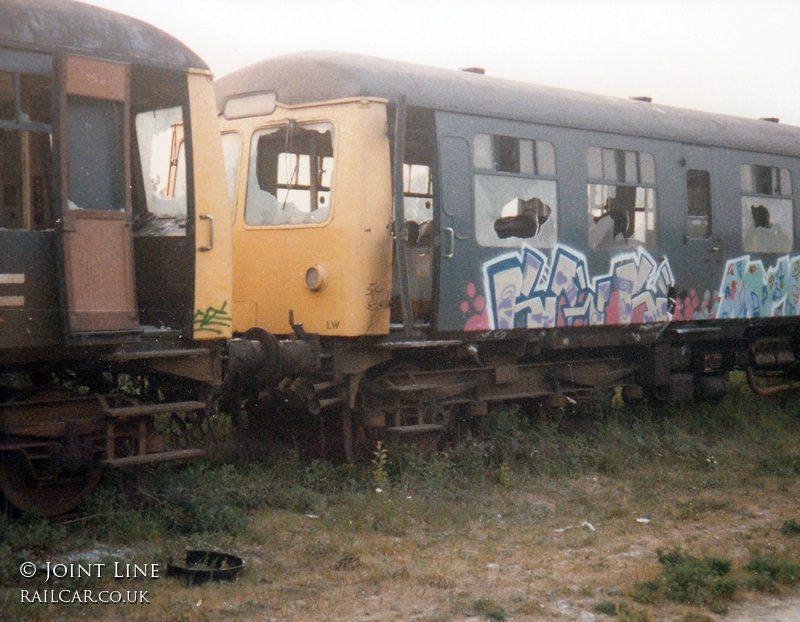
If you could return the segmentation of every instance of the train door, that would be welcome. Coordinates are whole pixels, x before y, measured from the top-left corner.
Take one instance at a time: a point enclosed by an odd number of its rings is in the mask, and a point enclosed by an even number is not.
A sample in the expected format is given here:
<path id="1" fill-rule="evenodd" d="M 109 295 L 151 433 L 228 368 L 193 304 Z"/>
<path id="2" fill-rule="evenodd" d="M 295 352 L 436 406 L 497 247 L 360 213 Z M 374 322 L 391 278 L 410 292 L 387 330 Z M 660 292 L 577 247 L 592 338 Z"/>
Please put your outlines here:
<path id="1" fill-rule="evenodd" d="M 63 163 L 60 180 L 60 246 L 62 266 L 62 300 L 64 304 L 66 334 L 68 339 L 87 333 L 136 331 L 139 327 L 134 284 L 130 198 L 129 151 L 129 69 L 127 65 L 67 56 L 62 63 L 59 114 L 59 148 Z"/>
<path id="2" fill-rule="evenodd" d="M 406 313 L 410 311 L 417 329 L 427 329 L 433 325 L 433 286 L 435 267 L 435 232 L 438 210 L 436 203 L 434 178 L 436 167 L 436 141 L 433 112 L 427 109 L 411 108 L 403 112 L 405 117 L 403 146 L 402 191 L 405 248 L 402 253 L 405 257 L 405 266 L 399 265 L 398 248 L 394 249 L 391 320 L 396 327 L 403 320 L 401 270 L 404 269 L 410 306 Z"/>
<path id="3" fill-rule="evenodd" d="M 718 207 L 714 205 L 712 153 L 710 148 L 684 146 L 679 162 L 683 165 L 681 182 L 683 202 L 682 211 L 685 216 L 682 238 L 686 252 L 683 259 L 670 258 L 678 272 L 675 276 L 679 299 L 679 312 L 686 316 L 696 315 L 702 305 L 714 302 L 703 302 L 704 292 L 714 291 L 718 285 L 726 257 L 726 248 L 715 213 Z"/>
<path id="4" fill-rule="evenodd" d="M 472 195 L 470 145 L 466 138 L 450 135 L 440 135 L 439 140 L 441 199 L 439 273 L 438 285 L 437 324 L 440 331 L 464 330 L 464 315 L 457 301 L 465 300 L 468 305 L 482 307 L 478 292 L 482 287 L 475 288 L 475 283 L 464 291 L 464 283 L 467 276 L 465 270 L 469 265 L 472 248 Z M 484 310 L 475 308 L 476 312 L 480 313 Z"/>

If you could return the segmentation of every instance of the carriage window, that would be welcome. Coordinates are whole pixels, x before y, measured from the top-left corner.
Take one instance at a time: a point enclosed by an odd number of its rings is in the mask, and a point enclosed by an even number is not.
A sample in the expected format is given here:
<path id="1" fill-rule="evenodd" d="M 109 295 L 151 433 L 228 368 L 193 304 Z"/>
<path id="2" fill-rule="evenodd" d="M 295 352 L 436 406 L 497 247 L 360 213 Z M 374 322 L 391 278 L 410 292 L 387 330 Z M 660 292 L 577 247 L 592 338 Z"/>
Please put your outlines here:
<path id="1" fill-rule="evenodd" d="M 476 237 L 481 246 L 498 247 L 519 247 L 522 240 L 533 247 L 546 248 L 555 246 L 557 239 L 557 190 L 555 178 L 556 171 L 554 147 L 550 142 L 523 138 L 484 134 L 475 135 L 473 143 L 473 161 L 475 169 L 475 225 Z"/>
<path id="2" fill-rule="evenodd" d="M 789 253 L 793 246 L 793 207 L 791 174 L 788 169 L 750 164 L 741 166 L 742 214 L 742 238 L 743 248 L 746 252 L 759 253 Z"/>
<path id="3" fill-rule="evenodd" d="M 122 154 L 120 138 L 122 134 L 121 109 L 118 102 L 70 95 L 67 102 L 67 157 L 69 178 L 69 209 L 85 209 L 115 211 L 124 210 L 123 188 L 120 182 L 122 175 Z"/>
<path id="4" fill-rule="evenodd" d="M 222 133 L 222 140 L 223 154 L 226 171 L 227 184 L 231 214 L 233 215 L 235 207 L 235 199 L 236 183 L 239 169 L 241 146 L 241 135 L 237 132 Z"/>
<path id="5" fill-rule="evenodd" d="M 588 244 L 593 249 L 635 248 L 639 244 L 651 249 L 655 244 L 655 212 L 656 202 L 655 189 L 656 175 L 654 158 L 650 153 L 608 148 L 591 147 L 587 150 L 588 196 L 588 219 L 589 223 Z"/>
<path id="6" fill-rule="evenodd" d="M 0 228 L 15 229 L 43 229 L 52 226 L 50 187 L 52 164 L 51 136 L 52 104 L 51 94 L 52 82 L 50 76 L 0 71 Z"/>
<path id="7" fill-rule="evenodd" d="M 711 200 L 710 175 L 709 171 L 689 169 L 686 175 L 687 199 L 687 225 L 686 236 L 691 239 L 708 239 L 711 234 Z"/>
<path id="8" fill-rule="evenodd" d="M 328 220 L 330 213 L 331 188 L 334 161 L 333 154 L 333 125 L 328 123 L 299 124 L 291 122 L 281 126 L 263 129 L 254 133 L 251 145 L 245 213 L 245 222 L 252 226 L 266 226 L 322 223 Z"/>
<path id="9" fill-rule="evenodd" d="M 185 223 L 187 211 L 186 171 L 183 117 L 181 106 L 139 113 L 135 120 L 136 133 L 148 211 L 163 222 L 158 225 L 165 229 L 162 233 L 168 235 L 185 235 Z"/>
<path id="10" fill-rule="evenodd" d="M 409 241 L 409 245 L 417 247 L 430 246 L 433 240 L 433 188 L 430 167 L 423 164 L 411 164 L 405 163 L 403 172 L 404 176 L 404 212 Z"/>

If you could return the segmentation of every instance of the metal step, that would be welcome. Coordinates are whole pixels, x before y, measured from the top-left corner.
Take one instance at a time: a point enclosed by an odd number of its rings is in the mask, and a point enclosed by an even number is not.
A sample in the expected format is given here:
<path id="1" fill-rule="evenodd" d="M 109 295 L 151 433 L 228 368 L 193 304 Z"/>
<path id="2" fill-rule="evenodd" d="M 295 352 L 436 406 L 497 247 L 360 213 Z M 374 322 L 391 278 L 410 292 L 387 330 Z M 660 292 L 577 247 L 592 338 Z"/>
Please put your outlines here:
<path id="1" fill-rule="evenodd" d="M 107 460 L 103 460 L 101 464 L 114 468 L 142 465 L 145 464 L 202 457 L 206 455 L 206 451 L 202 449 L 185 449 L 181 450 L 138 455 Z"/>
<path id="2" fill-rule="evenodd" d="M 417 425 L 390 427 L 386 428 L 387 433 L 402 435 L 413 435 L 430 433 L 442 431 L 444 430 L 444 426 L 440 424 L 419 424 Z"/>
<path id="3" fill-rule="evenodd" d="M 118 419 L 146 416 L 174 412 L 191 412 L 205 409 L 207 405 L 203 402 L 197 401 L 187 401 L 183 402 L 176 402 L 147 405 L 138 405 L 115 408 L 107 408 L 103 411 L 109 416 Z"/>

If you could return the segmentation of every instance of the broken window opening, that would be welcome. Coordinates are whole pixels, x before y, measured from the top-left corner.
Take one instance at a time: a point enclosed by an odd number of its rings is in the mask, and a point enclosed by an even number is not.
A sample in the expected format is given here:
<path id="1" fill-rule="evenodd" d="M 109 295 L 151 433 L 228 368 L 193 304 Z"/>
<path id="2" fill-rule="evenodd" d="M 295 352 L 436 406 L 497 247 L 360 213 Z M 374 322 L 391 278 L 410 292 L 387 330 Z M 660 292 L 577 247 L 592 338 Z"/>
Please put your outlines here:
<path id="1" fill-rule="evenodd" d="M 608 249 L 627 248 L 640 244 L 651 249 L 655 244 L 655 209 L 656 205 L 655 188 L 655 161 L 651 153 L 607 148 L 592 147 L 587 150 L 587 170 L 590 181 L 588 185 L 588 245 L 594 249 Z"/>
<path id="2" fill-rule="evenodd" d="M 521 239 L 533 247 L 548 248 L 555 246 L 557 239 L 557 185 L 555 180 L 542 178 L 553 177 L 556 173 L 554 145 L 547 141 L 486 134 L 475 135 L 473 143 L 473 161 L 476 171 L 474 178 L 475 190 L 475 223 L 476 239 L 482 246 L 497 247 L 518 247 Z"/>
<path id="3" fill-rule="evenodd" d="M 742 213 L 742 243 L 744 251 L 754 253 L 789 253 L 793 247 L 793 207 L 791 174 L 788 169 L 768 166 L 746 164 L 741 167 Z"/>
<path id="4" fill-rule="evenodd" d="M 266 226 L 322 223 L 328 220 L 330 213 L 333 167 L 333 125 L 329 123 L 297 123 L 293 121 L 281 126 L 263 129 L 254 133 L 252 138 L 245 211 L 245 223 L 252 226 Z"/>
<path id="5" fill-rule="evenodd" d="M 181 106 L 166 108 L 141 112 L 134 117 L 139 160 L 144 188 L 144 196 L 147 208 L 147 215 L 137 223 L 137 235 L 186 236 L 187 205 L 186 161 L 183 110 Z"/>

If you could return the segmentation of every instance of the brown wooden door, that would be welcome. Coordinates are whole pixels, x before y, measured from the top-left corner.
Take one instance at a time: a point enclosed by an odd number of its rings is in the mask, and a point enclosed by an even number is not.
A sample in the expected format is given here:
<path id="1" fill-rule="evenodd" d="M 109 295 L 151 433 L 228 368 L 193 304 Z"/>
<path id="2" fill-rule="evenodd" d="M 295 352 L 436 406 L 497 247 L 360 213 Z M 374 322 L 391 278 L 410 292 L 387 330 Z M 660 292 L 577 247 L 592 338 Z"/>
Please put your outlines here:
<path id="1" fill-rule="evenodd" d="M 61 190 L 61 239 L 63 291 L 66 308 L 67 335 L 78 333 L 133 331 L 138 329 L 133 261 L 130 198 L 129 145 L 129 66 L 83 58 L 67 57 L 62 64 L 60 116 Z"/>

